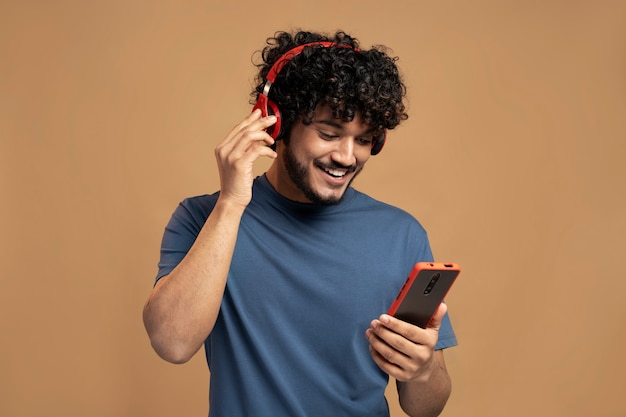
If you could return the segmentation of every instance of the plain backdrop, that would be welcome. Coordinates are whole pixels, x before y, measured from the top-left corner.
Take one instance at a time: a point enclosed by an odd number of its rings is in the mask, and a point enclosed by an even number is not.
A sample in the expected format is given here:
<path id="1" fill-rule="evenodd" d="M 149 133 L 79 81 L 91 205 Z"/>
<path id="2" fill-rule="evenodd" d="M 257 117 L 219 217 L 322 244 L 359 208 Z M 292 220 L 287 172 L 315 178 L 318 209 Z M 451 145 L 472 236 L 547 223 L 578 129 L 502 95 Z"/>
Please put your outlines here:
<path id="1" fill-rule="evenodd" d="M 443 416 L 520 417 L 624 417 L 626 314 L 623 271 L 626 225 L 626 3 L 619 1 L 570 1 L 422 0 L 282 2 L 234 1 L 1 1 L 0 10 L 0 415 L 9 417 L 52 416 L 130 417 L 204 416 L 208 408 L 208 372 L 202 353 L 183 366 L 162 362 L 150 348 L 140 313 L 154 280 L 162 230 L 179 201 L 188 196 L 215 192 L 219 185 L 213 148 L 248 113 L 254 54 L 275 31 L 300 28 L 326 32 L 342 29 L 356 36 L 365 47 L 380 43 L 391 48 L 409 88 L 409 120 L 391 133 L 383 153 L 371 159 L 354 187 L 412 213 L 428 229 L 436 259 L 461 263 L 464 270 L 447 300 L 460 345 L 445 352 L 454 390 Z M 402 416 L 393 389 L 387 390 L 393 416 Z M 259 175 L 269 164 L 261 160 L 257 167 Z"/>

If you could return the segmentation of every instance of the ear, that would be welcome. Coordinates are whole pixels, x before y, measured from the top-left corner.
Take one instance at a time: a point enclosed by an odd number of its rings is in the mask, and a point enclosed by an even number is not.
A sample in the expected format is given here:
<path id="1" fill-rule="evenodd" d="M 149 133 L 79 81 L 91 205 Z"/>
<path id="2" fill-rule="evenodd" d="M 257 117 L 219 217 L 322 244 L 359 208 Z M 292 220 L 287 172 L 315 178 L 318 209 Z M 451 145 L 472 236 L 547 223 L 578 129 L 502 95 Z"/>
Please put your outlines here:
<path id="1" fill-rule="evenodd" d="M 385 130 L 381 136 L 373 141 L 371 151 L 371 155 L 376 155 L 381 151 L 384 146 L 386 139 L 387 131 Z"/>

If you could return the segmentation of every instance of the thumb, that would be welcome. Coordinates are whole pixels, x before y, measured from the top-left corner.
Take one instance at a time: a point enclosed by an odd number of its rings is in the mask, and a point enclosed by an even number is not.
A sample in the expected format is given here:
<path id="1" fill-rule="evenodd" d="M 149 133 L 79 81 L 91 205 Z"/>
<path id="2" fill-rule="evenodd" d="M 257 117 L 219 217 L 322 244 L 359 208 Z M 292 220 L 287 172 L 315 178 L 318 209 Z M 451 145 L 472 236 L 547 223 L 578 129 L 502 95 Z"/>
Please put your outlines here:
<path id="1" fill-rule="evenodd" d="M 447 311 L 447 306 L 446 304 L 442 302 L 439 306 L 432 318 L 427 326 L 427 328 L 432 328 L 436 330 L 440 328 L 442 320 Z"/>

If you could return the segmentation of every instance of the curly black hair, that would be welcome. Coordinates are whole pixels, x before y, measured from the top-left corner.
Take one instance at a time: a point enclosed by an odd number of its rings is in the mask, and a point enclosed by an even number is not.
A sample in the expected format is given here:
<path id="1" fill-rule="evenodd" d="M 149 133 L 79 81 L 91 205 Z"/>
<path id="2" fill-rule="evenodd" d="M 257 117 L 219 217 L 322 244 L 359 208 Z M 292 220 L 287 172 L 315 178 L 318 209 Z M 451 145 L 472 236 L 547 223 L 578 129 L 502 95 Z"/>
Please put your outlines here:
<path id="1" fill-rule="evenodd" d="M 270 68 L 285 53 L 299 45 L 315 42 L 332 42 L 336 44 L 330 47 L 310 46 L 303 49 L 301 53 L 289 60 L 280 70 L 271 88 L 268 98 L 279 106 L 283 126 L 281 135 L 287 140 L 291 127 L 300 117 L 307 126 L 312 122 L 313 112 L 318 104 L 329 105 L 332 111 L 333 117 L 346 121 L 352 121 L 358 111 L 366 124 L 381 131 L 394 128 L 402 121 L 408 118 L 405 108 L 406 87 L 396 65 L 397 57 L 392 57 L 387 54 L 387 48 L 383 46 L 375 46 L 368 50 L 361 50 L 358 40 L 339 30 L 332 36 L 304 31 L 299 31 L 293 34 L 286 32 L 278 32 L 266 41 L 267 45 L 261 52 L 262 62 L 256 65 L 260 69 L 255 80 L 257 84 L 251 94 L 251 104 L 255 103 L 264 86 Z"/>

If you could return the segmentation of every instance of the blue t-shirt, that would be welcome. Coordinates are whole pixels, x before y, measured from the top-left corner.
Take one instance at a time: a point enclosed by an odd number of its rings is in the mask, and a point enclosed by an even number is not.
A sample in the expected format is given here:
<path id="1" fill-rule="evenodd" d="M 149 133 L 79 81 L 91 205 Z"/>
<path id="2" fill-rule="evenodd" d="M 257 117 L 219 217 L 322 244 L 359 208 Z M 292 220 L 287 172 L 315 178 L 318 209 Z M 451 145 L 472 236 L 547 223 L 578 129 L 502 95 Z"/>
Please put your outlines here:
<path id="1" fill-rule="evenodd" d="M 340 204 L 328 206 L 297 203 L 284 198 L 272 188 L 264 175 L 255 179 L 252 200 L 243 215 L 218 319 L 204 346 L 210 373 L 210 416 L 269 416 L 273 417 L 320 416 L 389 416 L 388 406 L 384 394 L 388 379 L 371 358 L 365 333 L 371 321 L 387 311 L 416 261 L 433 261 L 426 231 L 410 214 L 349 188 Z M 157 279 L 168 274 L 185 256 L 217 201 L 218 193 L 184 200 L 175 211 L 164 233 Z M 447 315 L 439 332 L 438 350 L 456 345 L 455 336 Z"/>

